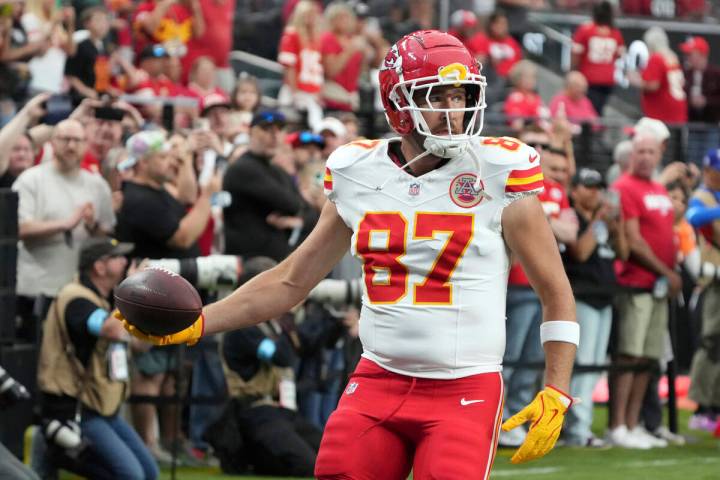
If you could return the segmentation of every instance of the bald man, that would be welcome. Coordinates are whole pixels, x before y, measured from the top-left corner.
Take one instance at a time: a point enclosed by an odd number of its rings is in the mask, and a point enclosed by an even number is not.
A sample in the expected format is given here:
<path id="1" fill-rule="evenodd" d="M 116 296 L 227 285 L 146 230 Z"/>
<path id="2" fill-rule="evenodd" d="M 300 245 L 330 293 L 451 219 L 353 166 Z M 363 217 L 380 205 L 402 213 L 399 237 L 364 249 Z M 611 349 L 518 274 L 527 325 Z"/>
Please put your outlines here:
<path id="1" fill-rule="evenodd" d="M 85 239 L 93 235 L 112 231 L 115 224 L 115 216 L 112 208 L 110 188 L 101 176 L 80 169 L 80 164 L 86 149 L 86 138 L 82 124 L 74 120 L 65 120 L 55 127 L 50 143 L 52 150 L 51 160 L 25 170 L 17 179 L 11 188 L 18 193 L 19 199 L 18 215 L 20 244 L 18 256 L 17 281 L 18 311 L 28 329 L 25 333 L 31 336 L 33 331 L 32 320 L 42 320 L 50 300 L 54 298 L 59 289 L 71 280 L 76 270 L 80 246 Z"/>
<path id="2" fill-rule="evenodd" d="M 553 117 L 564 114 L 570 122 L 576 125 L 588 122 L 595 122 L 598 118 L 598 114 L 587 96 L 588 87 L 588 83 L 584 75 L 578 71 L 569 71 L 565 78 L 565 88 L 553 97 L 549 106 Z"/>

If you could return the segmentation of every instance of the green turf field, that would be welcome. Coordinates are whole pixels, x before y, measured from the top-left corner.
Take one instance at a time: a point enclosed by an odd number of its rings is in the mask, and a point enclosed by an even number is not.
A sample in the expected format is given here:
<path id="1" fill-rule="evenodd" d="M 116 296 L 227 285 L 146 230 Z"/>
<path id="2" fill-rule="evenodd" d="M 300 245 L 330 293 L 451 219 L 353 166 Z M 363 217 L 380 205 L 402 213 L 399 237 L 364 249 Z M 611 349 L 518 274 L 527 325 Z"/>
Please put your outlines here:
<path id="1" fill-rule="evenodd" d="M 495 480 L 509 479 L 536 480 L 560 479 L 567 480 L 720 480 L 720 440 L 712 438 L 710 434 L 686 431 L 688 412 L 681 412 L 679 421 L 682 433 L 688 437 L 688 444 L 683 447 L 671 447 L 646 451 L 628 450 L 621 449 L 595 450 L 572 448 L 557 448 L 545 458 L 522 466 L 511 465 L 509 461 L 512 451 L 501 449 L 498 453 L 491 478 Z M 274 480 L 269 477 L 237 476 L 225 476 L 214 470 L 197 470 L 179 469 L 176 479 L 185 480 L 196 480 L 215 479 Z M 606 408 L 597 408 L 595 418 L 598 434 L 602 431 L 606 421 Z M 164 471 L 162 479 L 171 479 L 169 471 Z"/>

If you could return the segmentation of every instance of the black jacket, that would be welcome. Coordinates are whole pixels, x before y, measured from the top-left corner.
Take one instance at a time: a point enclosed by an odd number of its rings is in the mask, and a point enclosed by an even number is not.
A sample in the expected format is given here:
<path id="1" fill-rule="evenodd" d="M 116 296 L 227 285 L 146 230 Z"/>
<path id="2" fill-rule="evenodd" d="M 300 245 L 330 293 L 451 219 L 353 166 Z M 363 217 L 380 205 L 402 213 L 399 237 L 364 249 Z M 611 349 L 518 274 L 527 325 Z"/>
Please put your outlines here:
<path id="1" fill-rule="evenodd" d="M 701 92 L 706 98 L 707 102 L 704 108 L 700 109 L 693 108 L 690 102 L 690 90 L 693 84 L 694 73 L 690 70 L 685 70 L 685 88 L 688 100 L 688 113 L 689 121 L 694 122 L 704 122 L 717 124 L 720 120 L 720 67 L 709 65 L 703 73 L 701 87 Z"/>
<path id="2" fill-rule="evenodd" d="M 288 241 L 291 230 L 279 230 L 267 223 L 266 218 L 269 214 L 275 212 L 287 216 L 301 215 L 304 202 L 291 176 L 276 166 L 271 164 L 269 159 L 254 154 L 248 151 L 227 169 L 223 182 L 223 189 L 232 195 L 232 203 L 224 211 L 226 250 L 227 254 L 240 255 L 247 258 L 255 256 L 267 256 L 279 261 L 283 260 L 291 251 Z"/>

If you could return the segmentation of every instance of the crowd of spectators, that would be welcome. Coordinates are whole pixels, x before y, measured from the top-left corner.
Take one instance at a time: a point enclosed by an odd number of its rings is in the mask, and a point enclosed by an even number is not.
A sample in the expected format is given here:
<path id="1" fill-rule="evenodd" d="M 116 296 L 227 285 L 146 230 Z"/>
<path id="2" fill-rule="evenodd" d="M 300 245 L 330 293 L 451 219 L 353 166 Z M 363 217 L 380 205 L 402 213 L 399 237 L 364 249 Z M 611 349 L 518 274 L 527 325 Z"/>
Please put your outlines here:
<path id="1" fill-rule="evenodd" d="M 276 98 L 266 98 L 262 78 L 231 70 L 234 11 L 247 7 L 240 0 L 80 1 L 67 5 L 48 0 L 0 0 L 0 186 L 18 193 L 19 249 L 17 271 L 18 338 L 42 344 L 40 383 L 44 436 L 37 436 L 33 467 L 44 477 L 56 465 L 98 478 L 154 478 L 175 452 L 191 466 L 218 458 L 226 472 L 310 475 L 321 431 L 358 356 L 358 304 L 333 305 L 312 301 L 263 326 L 203 340 L 195 348 L 143 348 L 112 327 L 112 288 L 143 259 L 193 259 L 221 253 L 241 257 L 243 282 L 285 258 L 311 230 L 323 205 L 324 160 L 339 146 L 364 136 L 362 85 L 372 80 L 390 45 L 406 32 L 438 26 L 435 1 L 384 2 L 283 2 L 284 27 L 276 42 L 283 83 Z M 651 57 L 639 72 L 626 72 L 632 86 L 641 92 L 642 121 L 631 124 L 606 173 L 585 168 L 585 158 L 576 158 L 574 141 L 582 131 L 602 131 L 615 85 L 615 62 L 625 54 L 624 39 L 612 20 L 615 13 L 658 14 L 643 1 L 519 0 L 455 1 L 448 31 L 461 40 L 483 65 L 488 112 L 503 115 L 500 129 L 537 149 L 546 181 L 541 200 L 574 287 L 582 336 L 577 365 L 605 364 L 610 345 L 614 361 L 624 369 L 610 379 L 613 395 L 607 442 L 625 448 L 647 448 L 684 441 L 657 422 L 657 372 L 666 355 L 667 305 L 679 295 L 706 291 L 695 361 L 691 396 L 699 405 L 692 426 L 712 430 L 718 425 L 719 346 L 714 265 L 720 265 L 716 227 L 720 163 L 720 70 L 708 62 L 710 47 L 704 37 L 690 36 L 675 54 L 663 30 L 654 26 L 644 35 Z M 592 9 L 592 18 L 573 34 L 572 69 L 564 74 L 564 86 L 548 99 L 538 95 L 539 67 L 526 56 L 516 35 L 519 14 L 556 7 Z M 506 414 L 511 415 L 532 399 L 539 372 L 522 366 L 542 361 L 539 337 L 541 305 L 518 264 L 510 273 L 507 307 Z M 593 389 L 600 374 L 580 372 L 573 378 L 573 394 L 584 400 L 570 411 L 564 442 L 585 447 L 605 446 L 606 441 L 591 434 Z M 689 120 L 709 125 L 688 138 L 707 154 L 686 165 L 666 149 L 673 130 Z M 127 407 L 133 428 L 124 421 L 125 394 L 143 397 L 232 397 L 228 406 L 191 405 L 187 414 L 172 402 L 137 401 Z M 55 447 L 59 427 L 82 433 L 82 442 L 59 452 Z M 359 265 L 348 255 L 332 275 L 349 282 L 359 277 Z M 680 16 L 695 17 L 708 2 L 671 2 Z M 116 371 L 110 381 L 90 365 L 112 357 Z M 519 445 L 525 433 L 518 429 L 500 439 L 502 445 Z M 101 452 L 123 450 L 122 461 L 105 461 Z M 219 292 L 203 288 L 204 301 L 214 300 Z M 97 462 L 87 462 L 87 448 L 95 449 Z M 105 392 L 110 405 L 100 403 L 94 392 Z M 79 420 L 75 414 L 77 404 L 88 414 Z M 58 340 L 74 347 L 60 350 Z"/>

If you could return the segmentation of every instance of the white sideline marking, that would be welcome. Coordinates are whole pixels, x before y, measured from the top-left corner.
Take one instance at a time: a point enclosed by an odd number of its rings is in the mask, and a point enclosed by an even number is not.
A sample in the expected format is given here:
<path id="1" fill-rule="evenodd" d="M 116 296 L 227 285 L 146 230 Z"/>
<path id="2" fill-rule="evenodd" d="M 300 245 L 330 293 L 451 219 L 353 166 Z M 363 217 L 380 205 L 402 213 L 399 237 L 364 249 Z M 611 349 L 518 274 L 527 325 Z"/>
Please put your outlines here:
<path id="1" fill-rule="evenodd" d="M 531 475 L 543 475 L 555 473 L 565 469 L 564 468 L 556 467 L 544 467 L 542 468 L 535 468 L 519 470 L 510 470 L 506 469 L 500 470 L 496 469 L 491 472 L 491 478 L 502 477 L 509 477 Z"/>
<path id="2" fill-rule="evenodd" d="M 652 467 L 671 466 L 688 463 L 716 463 L 720 462 L 720 458 L 709 458 L 677 459 L 669 459 L 646 461 L 640 461 L 627 463 L 619 462 L 613 464 L 612 467 L 629 468 L 637 468 Z M 521 470 L 499 469 L 492 470 L 491 478 L 506 477 L 515 477 L 535 475 L 546 475 L 568 470 L 566 467 L 545 467 L 541 468 L 533 468 Z"/>

